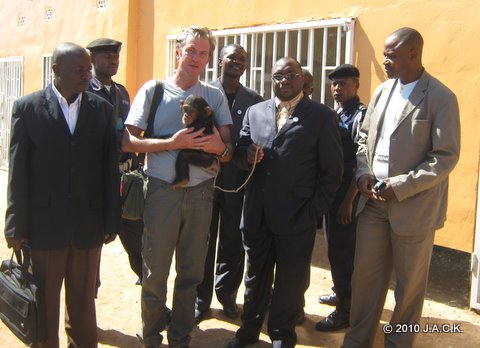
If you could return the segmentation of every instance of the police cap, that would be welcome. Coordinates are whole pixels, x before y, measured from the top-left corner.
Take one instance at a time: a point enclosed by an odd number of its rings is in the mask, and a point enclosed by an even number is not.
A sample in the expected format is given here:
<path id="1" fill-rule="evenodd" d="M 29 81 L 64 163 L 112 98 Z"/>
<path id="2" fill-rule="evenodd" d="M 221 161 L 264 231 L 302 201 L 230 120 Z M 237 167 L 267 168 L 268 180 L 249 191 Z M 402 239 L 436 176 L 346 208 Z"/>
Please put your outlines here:
<path id="1" fill-rule="evenodd" d="M 328 76 L 329 79 L 332 80 L 336 78 L 359 78 L 360 76 L 359 70 L 354 65 L 348 64 L 342 64 L 334 69 Z"/>
<path id="2" fill-rule="evenodd" d="M 110 52 L 119 53 L 121 48 L 122 42 L 111 39 L 105 38 L 100 38 L 93 41 L 86 46 L 86 48 L 90 50 L 92 52 Z"/>

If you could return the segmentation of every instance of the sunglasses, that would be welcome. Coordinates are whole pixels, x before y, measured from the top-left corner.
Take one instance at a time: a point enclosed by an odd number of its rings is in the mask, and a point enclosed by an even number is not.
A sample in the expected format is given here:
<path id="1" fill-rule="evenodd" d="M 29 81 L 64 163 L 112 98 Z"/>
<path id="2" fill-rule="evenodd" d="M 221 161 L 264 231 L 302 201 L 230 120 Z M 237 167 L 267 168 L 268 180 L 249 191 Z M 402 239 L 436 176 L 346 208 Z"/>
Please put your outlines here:
<path id="1" fill-rule="evenodd" d="M 280 82 L 284 80 L 291 81 L 296 79 L 296 78 L 301 75 L 298 73 L 289 73 L 285 74 L 276 74 L 272 75 L 272 80 L 274 80 L 276 82 Z"/>

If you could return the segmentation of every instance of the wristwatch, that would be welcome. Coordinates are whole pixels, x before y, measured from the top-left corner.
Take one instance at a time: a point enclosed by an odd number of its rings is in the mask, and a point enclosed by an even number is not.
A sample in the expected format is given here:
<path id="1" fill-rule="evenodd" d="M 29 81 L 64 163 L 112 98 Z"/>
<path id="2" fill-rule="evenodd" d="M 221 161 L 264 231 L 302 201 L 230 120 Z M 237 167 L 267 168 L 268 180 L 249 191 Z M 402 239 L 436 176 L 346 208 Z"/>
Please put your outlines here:
<path id="1" fill-rule="evenodd" d="M 221 152 L 223 153 L 219 155 L 218 158 L 224 158 L 228 155 L 229 151 L 229 150 L 228 146 L 225 146 L 225 148 L 223 152 Z"/>

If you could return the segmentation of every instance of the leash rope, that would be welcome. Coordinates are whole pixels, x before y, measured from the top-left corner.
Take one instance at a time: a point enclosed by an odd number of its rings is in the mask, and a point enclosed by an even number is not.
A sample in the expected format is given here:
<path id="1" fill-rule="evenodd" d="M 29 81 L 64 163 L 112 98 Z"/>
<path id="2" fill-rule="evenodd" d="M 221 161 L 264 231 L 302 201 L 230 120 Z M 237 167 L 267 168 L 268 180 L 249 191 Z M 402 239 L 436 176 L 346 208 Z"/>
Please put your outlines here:
<path id="1" fill-rule="evenodd" d="M 257 162 L 259 149 L 261 148 L 261 147 L 257 145 L 255 155 L 253 166 L 251 169 L 249 174 L 245 181 L 236 189 L 232 190 L 222 188 L 216 185 L 216 181 L 219 173 L 220 173 L 221 167 L 220 162 L 218 158 L 216 158 L 219 168 L 219 169 L 214 178 L 214 180 L 213 184 L 214 188 L 221 190 L 222 192 L 231 193 L 238 193 L 248 182 L 253 174 Z"/>

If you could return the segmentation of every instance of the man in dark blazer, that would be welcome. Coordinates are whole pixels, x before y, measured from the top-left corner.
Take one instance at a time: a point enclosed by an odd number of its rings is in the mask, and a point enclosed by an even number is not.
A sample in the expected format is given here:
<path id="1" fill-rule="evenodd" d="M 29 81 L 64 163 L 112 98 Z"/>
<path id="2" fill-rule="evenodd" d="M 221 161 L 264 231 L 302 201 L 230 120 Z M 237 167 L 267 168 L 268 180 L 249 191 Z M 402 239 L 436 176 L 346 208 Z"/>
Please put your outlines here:
<path id="1" fill-rule="evenodd" d="M 59 347 L 58 331 L 61 287 L 64 281 L 66 307 L 65 324 L 69 347 L 97 347 L 97 331 L 94 296 L 98 264 L 102 245 L 114 239 L 118 228 L 119 220 L 119 191 L 118 168 L 113 110 L 107 101 L 86 91 L 91 77 L 91 64 L 88 52 L 82 47 L 72 43 L 62 43 L 55 50 L 52 57 L 54 82 L 45 89 L 18 99 L 14 104 L 12 114 L 8 191 L 5 233 L 8 246 L 17 250 L 26 244 L 31 248 L 32 268 L 34 276 L 44 281 L 43 293 L 45 301 L 47 323 L 47 340 L 38 347 Z"/>
<path id="2" fill-rule="evenodd" d="M 301 65 L 294 58 L 281 58 L 272 69 L 273 87 L 276 97 L 250 107 L 247 111 L 234 155 L 235 162 L 243 169 L 250 170 L 255 166 L 253 175 L 247 186 L 241 225 L 245 249 L 248 256 L 242 324 L 234 340 L 229 343 L 228 348 L 244 347 L 257 341 L 270 297 L 271 301 L 268 325 L 268 333 L 275 348 L 288 348 L 296 346 L 295 318 L 303 303 L 303 296 L 314 243 L 317 223 L 327 211 L 341 180 L 343 165 L 341 145 L 335 113 L 327 107 L 311 100 L 302 93 L 303 78 Z"/>
<path id="3" fill-rule="evenodd" d="M 240 220 L 243 203 L 244 189 L 237 192 L 226 192 L 216 189 L 214 195 L 209 244 L 205 265 L 203 282 L 197 288 L 197 296 L 195 318 L 197 322 L 203 320 L 211 305 L 214 283 L 216 294 L 226 316 L 232 318 L 238 317 L 239 313 L 236 302 L 237 292 L 242 280 L 244 271 L 244 253 L 240 228 Z M 219 57 L 219 64 L 221 68 L 221 74 L 218 80 L 213 81 L 211 85 L 219 88 L 227 98 L 233 123 L 231 130 L 231 142 L 233 145 L 237 142 L 245 113 L 248 107 L 264 100 L 261 96 L 254 91 L 242 85 L 239 80 L 247 68 L 247 53 L 241 45 L 231 44 L 222 48 Z M 216 181 L 216 185 L 227 190 L 234 190 L 241 186 L 247 177 L 249 171 L 241 170 L 231 162 L 221 163 L 221 169 Z M 218 252 L 217 249 L 217 234 L 218 236 Z M 215 253 L 217 255 L 215 263 Z"/>

